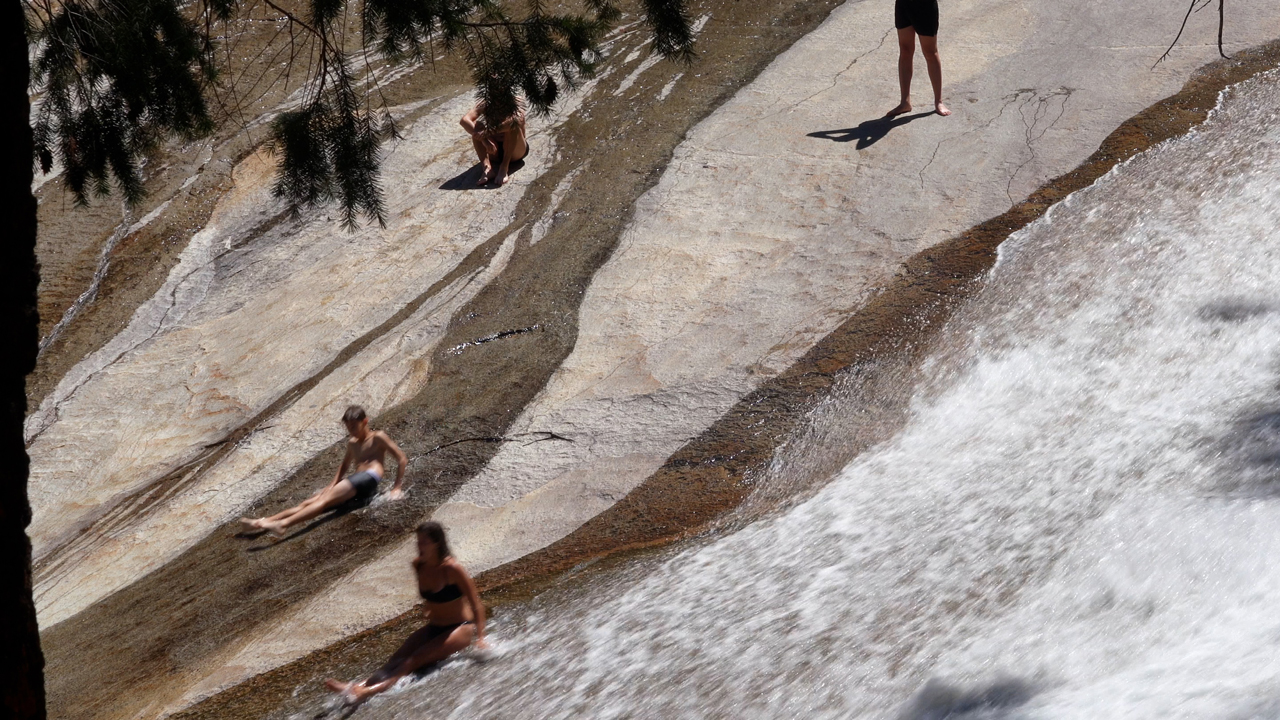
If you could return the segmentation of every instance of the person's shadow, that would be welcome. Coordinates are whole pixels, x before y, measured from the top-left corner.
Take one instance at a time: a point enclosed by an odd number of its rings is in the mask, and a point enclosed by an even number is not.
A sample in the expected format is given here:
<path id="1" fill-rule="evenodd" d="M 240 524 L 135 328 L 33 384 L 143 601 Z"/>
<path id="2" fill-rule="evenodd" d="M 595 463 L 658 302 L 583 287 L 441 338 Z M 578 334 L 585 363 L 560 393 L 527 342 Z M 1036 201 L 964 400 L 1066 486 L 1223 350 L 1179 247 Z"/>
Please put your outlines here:
<path id="1" fill-rule="evenodd" d="M 936 114 L 935 110 L 907 115 L 899 115 L 891 118 L 887 117 L 880 117 L 865 121 L 853 128 L 819 131 L 808 133 L 807 136 L 844 143 L 857 140 L 856 148 L 860 150 L 872 145 L 887 135 L 892 129 L 906 124 L 920 118 Z"/>
<path id="2" fill-rule="evenodd" d="M 490 182 L 479 187 L 476 183 L 483 171 L 483 165 L 479 161 L 465 171 L 444 182 L 439 188 L 443 190 L 487 190 L 500 189 L 498 185 Z M 510 183 L 512 178 L 518 170 L 524 167 L 525 159 L 510 162 L 508 170 L 509 178 L 507 182 Z"/>

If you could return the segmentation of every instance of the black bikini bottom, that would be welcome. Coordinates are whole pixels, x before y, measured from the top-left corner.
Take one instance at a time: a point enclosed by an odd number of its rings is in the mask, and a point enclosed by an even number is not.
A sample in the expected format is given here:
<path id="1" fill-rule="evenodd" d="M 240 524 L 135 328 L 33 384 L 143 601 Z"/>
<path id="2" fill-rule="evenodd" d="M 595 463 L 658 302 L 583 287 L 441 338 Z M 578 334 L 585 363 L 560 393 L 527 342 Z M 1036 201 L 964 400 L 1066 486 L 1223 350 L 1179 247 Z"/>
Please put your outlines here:
<path id="1" fill-rule="evenodd" d="M 504 141 L 495 141 L 496 148 L 496 157 L 498 158 L 498 162 L 501 162 L 504 156 Z M 524 160 L 528 155 L 530 150 L 530 146 L 526 139 L 526 153 L 519 158 L 513 158 L 510 162 L 518 162 Z"/>
<path id="2" fill-rule="evenodd" d="M 474 621 L 466 621 L 448 625 L 440 625 L 428 624 L 421 629 L 426 631 L 421 638 L 423 643 L 434 639 L 441 636 L 446 636 L 452 633 L 456 629 L 464 625 L 474 624 Z"/>

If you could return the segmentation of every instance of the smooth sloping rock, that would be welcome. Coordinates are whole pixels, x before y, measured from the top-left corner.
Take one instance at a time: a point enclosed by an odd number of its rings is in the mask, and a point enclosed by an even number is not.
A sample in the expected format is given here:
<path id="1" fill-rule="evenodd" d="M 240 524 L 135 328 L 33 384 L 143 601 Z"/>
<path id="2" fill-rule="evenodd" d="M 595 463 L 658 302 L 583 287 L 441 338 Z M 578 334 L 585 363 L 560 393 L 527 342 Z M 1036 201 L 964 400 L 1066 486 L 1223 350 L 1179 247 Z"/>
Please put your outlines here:
<path id="1" fill-rule="evenodd" d="M 76 538 L 37 577 L 42 624 L 51 625 L 156 567 L 241 510 L 302 463 L 344 436 L 338 418 L 348 402 L 365 403 L 374 413 L 418 392 L 429 370 L 418 358 L 437 342 L 454 311 L 502 267 L 504 252 L 479 267 L 463 267 L 468 254 L 506 224 L 523 188 L 547 162 L 533 158 L 505 192 L 451 192 L 439 190 L 440 181 L 460 174 L 475 162 L 468 142 L 453 127 L 470 99 L 461 96 L 414 124 L 388 156 L 389 213 L 398 220 L 385 231 L 370 227 L 350 235 L 324 216 L 299 225 L 279 217 L 282 210 L 269 196 L 273 162 L 259 152 L 237 169 L 237 186 L 189 246 L 165 289 L 137 312 L 130 327 L 74 369 L 29 420 L 35 519 L 31 532 L 38 560 L 70 535 Z M 174 497 L 127 523 L 128 532 L 78 532 L 121 497 L 188 463 L 193 476 Z M 317 385 L 275 410 L 210 469 L 191 462 L 299 384 L 318 379 Z M 344 362 L 340 355 L 415 300 L 422 306 Z M 129 400 L 139 394 L 148 398 L 145 413 Z"/>
<path id="2" fill-rule="evenodd" d="M 903 259 L 1008 208 L 1038 185 L 1078 164 L 1122 120 L 1181 86 L 1191 70 L 1217 54 L 1206 43 L 1214 28 L 1197 24 L 1169 61 L 1150 69 L 1180 20 L 1167 4 L 1148 0 L 1087 5 L 999 0 L 958 0 L 945 3 L 940 38 L 952 117 L 914 114 L 889 122 L 876 119 L 897 102 L 896 47 L 886 6 L 868 2 L 847 4 L 691 133 L 659 183 L 641 201 L 619 250 L 599 272 L 583 304 L 580 336 L 574 351 L 513 429 L 552 428 L 581 442 L 506 447 L 435 516 L 455 530 L 459 552 L 480 569 L 516 559 L 573 530 L 597 512 L 591 502 L 542 507 L 533 492 L 564 477 L 591 477 L 582 497 L 632 488 L 752 388 L 789 365 L 889 278 Z M 1236 4 L 1232 24 L 1234 48 L 1268 39 L 1280 31 L 1280 7 L 1263 1 Z M 923 62 L 918 56 L 914 94 L 917 110 L 932 110 Z M 512 537 L 506 529 L 521 522 L 515 508 L 539 530 Z M 481 522 L 477 507 L 506 508 Z"/>
<path id="3" fill-rule="evenodd" d="M 580 335 L 574 352 L 512 428 L 512 433 L 552 430 L 577 442 L 509 444 L 435 516 L 449 526 L 455 550 L 474 572 L 491 568 L 553 543 L 618 500 L 758 383 L 790 365 L 889 277 L 902 259 L 1007 208 L 1041 182 L 1081 161 L 1123 118 L 1178 88 L 1193 67 L 1212 57 L 1210 48 L 1192 45 L 1154 73 L 1148 69 L 1165 26 L 1148 22 L 1146 45 L 1099 49 L 1098 28 L 1114 21 L 1053 6 L 1006 2 L 952 2 L 946 6 L 948 33 L 943 36 L 952 118 L 923 117 L 893 126 L 834 134 L 841 144 L 806 133 L 841 128 L 830 117 L 873 118 L 896 101 L 895 43 L 885 29 L 884 8 L 868 3 L 846 5 L 688 136 L 657 187 L 643 197 L 618 251 L 598 274 L 583 304 Z M 343 606 L 366 577 L 397 577 L 413 549 L 409 540 L 296 611 L 273 633 L 243 648 L 232 663 L 236 670 L 204 684 L 183 700 L 195 700 L 231 678 L 251 674 L 321 646 L 317 624 L 338 630 L 330 609 Z M 360 616 L 389 618 L 410 608 L 416 599 L 408 595 L 376 614 L 367 602 L 358 603 Z M 1133 2 L 1115 12 L 1162 18 L 1167 8 Z M 1280 13 L 1257 4 L 1243 10 L 1275 24 Z M 918 61 L 916 98 L 927 97 L 923 63 Z M 1128 78 L 1114 85 L 1085 83 L 1091 75 Z M 1051 76 L 1072 62 L 1079 65 L 1068 78 Z M 859 151 L 859 138 L 873 139 Z"/>
<path id="4" fill-rule="evenodd" d="M 944 8 L 943 46 L 954 117 L 920 117 L 895 126 L 861 125 L 896 101 L 893 40 L 885 6 L 865 2 L 847 5 L 689 136 L 658 186 L 639 203 L 631 229 L 586 296 L 576 350 L 512 431 L 554 429 L 578 442 L 510 445 L 437 516 L 451 525 L 461 557 L 475 570 L 492 567 L 554 541 L 613 503 L 762 379 L 786 367 L 892 274 L 901 259 L 1003 209 L 1045 178 L 1079 162 L 1120 119 L 1177 88 L 1189 69 L 1212 55 L 1208 46 L 1189 47 L 1153 74 L 1146 69 L 1177 24 L 1165 4 L 1125 2 L 1084 9 L 1048 3 L 950 1 Z M 386 275 L 415 267 L 418 257 L 388 241 L 366 256 L 328 238 L 308 255 L 285 252 L 235 260 L 239 274 L 199 299 L 188 316 L 152 341 L 125 332 L 122 371 L 80 370 L 67 377 L 87 389 L 53 394 L 64 414 L 39 416 L 30 427 L 51 468 L 61 456 L 75 461 L 50 475 L 49 523 L 42 531 L 47 550 L 91 513 L 53 495 L 79 489 L 71 477 L 88 472 L 100 497 L 108 499 L 140 482 L 135 465 L 142 459 L 153 478 L 226 436 L 293 381 L 332 362 L 344 344 L 310 348 L 306 341 L 336 328 L 350 340 L 382 321 L 347 328 L 358 312 L 342 307 L 308 327 L 252 327 L 273 307 L 307 306 L 315 289 L 335 280 L 352 294 L 369 283 L 383 319 L 412 300 Z M 61 617 L 180 550 L 182 541 L 216 525 L 303 459 L 341 436 L 331 417 L 348 397 L 378 406 L 412 391 L 412 373 L 376 345 L 334 370 L 333 384 L 299 401 L 286 426 L 263 429 L 218 470 L 166 506 L 163 522 L 94 540 L 108 544 L 45 588 L 50 617 Z M 277 631 L 246 646 L 224 674 L 206 680 L 188 700 L 405 609 L 413 598 L 401 590 L 376 594 L 357 606 L 349 589 L 402 574 L 405 550 L 400 544 L 300 610 Z M 408 192 L 394 211 L 454 222 L 485 237 L 509 219 L 509 205 L 490 199 L 460 201 L 411 180 L 448 177 L 468 164 L 467 149 L 456 144 L 440 151 L 434 171 L 411 168 L 392 192 Z M 186 399 L 177 390 L 161 417 L 80 436 L 120 393 L 150 388 L 158 366 L 174 377 L 203 380 L 205 394 Z M 267 345 L 280 365 L 265 372 L 239 356 L 202 375 L 180 356 L 205 354 L 210 341 L 219 351 Z M 1242 45 L 1275 34 L 1277 10 L 1253 1 L 1235 10 L 1250 27 L 1233 38 Z M 284 629 L 306 625 L 322 607 L 338 614 L 296 643 Z M 424 327 L 408 341 L 429 346 L 431 318 L 416 316 L 388 332 Z M 458 141 L 452 123 L 461 106 L 437 113 L 442 138 Z M 104 591 L 82 582 L 117 562 Z M 285 277 L 298 262 L 316 268 L 304 282 Z M 130 437 L 164 437 L 162 448 L 130 446 Z M 418 279 L 418 292 L 449 268 L 444 262 Z M 377 262 L 380 274 L 361 276 L 348 271 Z M 917 100 L 925 96 L 923 65 L 917 64 Z M 173 418 L 180 418 L 181 432 L 164 436 Z M 280 231 L 267 230 L 274 244 L 289 242 Z M 236 323 L 219 327 L 218 319 L 236 313 Z M 394 237 L 413 245 L 414 239 L 393 228 Z M 112 379 L 93 395 L 100 376 Z"/>

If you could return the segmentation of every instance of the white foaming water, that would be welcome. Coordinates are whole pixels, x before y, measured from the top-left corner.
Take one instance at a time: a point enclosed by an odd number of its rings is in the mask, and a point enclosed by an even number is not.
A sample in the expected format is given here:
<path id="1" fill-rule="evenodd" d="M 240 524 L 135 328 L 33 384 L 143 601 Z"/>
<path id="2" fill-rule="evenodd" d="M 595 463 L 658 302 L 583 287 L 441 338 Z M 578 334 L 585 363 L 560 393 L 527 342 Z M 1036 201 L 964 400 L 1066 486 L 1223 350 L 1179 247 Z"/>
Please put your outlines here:
<path id="1" fill-rule="evenodd" d="M 501 618 L 495 633 L 508 650 L 499 661 L 434 676 L 369 706 L 376 716 L 479 718 L 1174 718 L 1280 717 L 1280 498 L 1271 482 L 1280 477 L 1280 252 L 1271 238 L 1280 221 L 1280 77 L 1269 73 L 1235 88 L 1201 130 L 1125 164 L 1008 242 L 983 292 L 950 323 L 911 400 L 909 421 L 893 438 L 862 454 L 813 497 L 773 517 L 667 558 L 648 570 L 534 603 L 522 618 Z"/>

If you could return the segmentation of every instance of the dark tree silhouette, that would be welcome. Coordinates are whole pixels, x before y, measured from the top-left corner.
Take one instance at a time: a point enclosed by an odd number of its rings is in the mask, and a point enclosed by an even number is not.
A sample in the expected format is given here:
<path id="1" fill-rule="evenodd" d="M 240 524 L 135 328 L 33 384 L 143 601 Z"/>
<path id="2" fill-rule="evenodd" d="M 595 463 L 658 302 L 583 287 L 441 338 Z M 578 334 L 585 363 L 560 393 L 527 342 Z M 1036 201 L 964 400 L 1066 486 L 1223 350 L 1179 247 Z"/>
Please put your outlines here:
<path id="1" fill-rule="evenodd" d="M 25 376 L 34 369 L 38 346 L 36 204 L 31 189 L 35 164 L 47 173 L 58 164 L 79 204 L 116 190 L 131 204 L 142 197 L 141 163 L 146 153 L 168 138 L 195 138 L 213 131 L 220 67 L 216 41 L 249 0 L 4 0 L 0 19 L 0 171 L 7 229 L 0 241 L 0 336 L 7 340 L 0 375 L 0 635 L 7 660 L 0 698 L 2 717 L 24 720 L 44 719 L 43 663 L 32 596 L 31 547 L 25 531 L 31 516 L 26 488 L 29 462 L 22 439 L 26 407 Z M 615 0 L 578 0 L 579 12 L 553 11 L 544 0 L 526 0 L 517 5 L 491 0 L 263 0 L 291 30 L 289 41 L 302 49 L 289 58 L 308 57 L 304 97 L 275 118 L 270 142 L 280 158 L 275 192 L 295 210 L 336 201 L 346 225 L 353 228 L 361 217 L 382 223 L 383 203 L 378 174 L 380 142 L 395 131 L 387 111 L 356 68 L 369 72 L 371 54 L 392 64 L 432 57 L 437 50 L 463 53 L 491 121 L 509 116 L 522 94 L 534 112 L 547 112 L 565 89 L 594 74 L 600 41 L 620 16 Z M 668 58 L 691 60 L 693 41 L 684 0 L 641 0 L 654 51 Z M 38 97 L 33 118 L 29 91 Z"/>
<path id="2" fill-rule="evenodd" d="M 36 233 L 36 203 L 31 191 L 33 172 L 27 81 L 29 74 L 22 5 L 15 0 L 5 0 L 0 16 L 0 131 L 5 139 L 0 144 L 0 192 L 7 215 L 5 232 L 0 237 L 0 267 L 4 274 L 0 287 L 0 337 L 5 338 L 5 351 L 0 354 L 0 647 L 4 647 L 4 680 L 0 684 L 0 716 L 22 720 L 45 718 L 43 664 L 31 591 L 31 548 L 25 531 L 31 517 L 27 496 L 28 460 L 22 437 L 26 410 L 25 376 L 34 368 L 38 343 Z"/>

